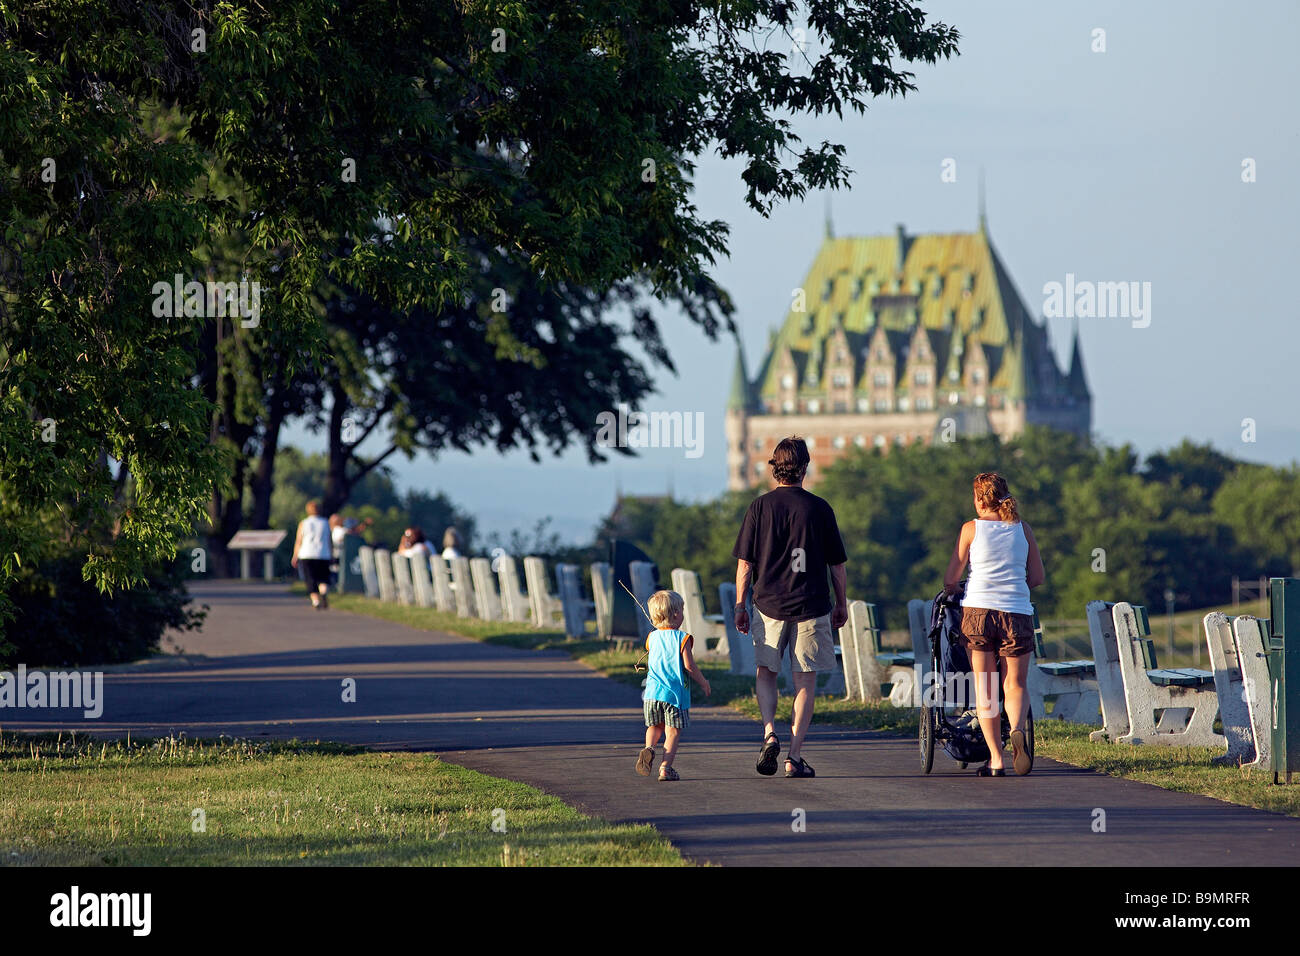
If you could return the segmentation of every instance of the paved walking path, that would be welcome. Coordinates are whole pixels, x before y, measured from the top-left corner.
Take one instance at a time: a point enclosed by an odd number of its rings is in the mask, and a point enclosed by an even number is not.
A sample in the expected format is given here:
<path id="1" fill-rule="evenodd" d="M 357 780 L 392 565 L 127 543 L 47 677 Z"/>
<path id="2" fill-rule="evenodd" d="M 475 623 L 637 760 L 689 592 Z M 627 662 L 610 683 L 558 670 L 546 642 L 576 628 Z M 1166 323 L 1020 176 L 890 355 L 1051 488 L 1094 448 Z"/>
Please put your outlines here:
<path id="1" fill-rule="evenodd" d="M 819 774 L 813 781 L 760 777 L 752 769 L 762 733 L 758 724 L 724 708 L 696 707 L 677 765 L 684 780 L 670 785 L 637 776 L 631 770 L 644 732 L 638 690 L 600 676 L 563 653 L 513 650 L 337 611 L 315 612 L 304 599 L 268 585 L 221 582 L 192 587 L 212 609 L 202 633 L 178 636 L 187 656 L 110 671 L 106 677 L 104 715 L 94 722 L 61 711 L 0 711 L 4 730 L 70 729 L 115 735 L 264 736 L 353 742 L 377 748 L 431 750 L 460 765 L 534 785 L 606 819 L 651 822 L 693 861 L 758 865 L 1131 865 L 1154 866 L 1295 864 L 1300 837 L 1300 821 L 1039 760 L 1033 775 L 979 780 L 940 753 L 932 776 L 920 774 L 915 741 L 815 727 L 804 752 Z M 357 680 L 357 702 L 341 702 L 341 681 Z M 1106 810 L 1106 832 L 1092 832 L 1095 808 Z M 805 812 L 806 832 L 791 829 L 796 809 Z"/>

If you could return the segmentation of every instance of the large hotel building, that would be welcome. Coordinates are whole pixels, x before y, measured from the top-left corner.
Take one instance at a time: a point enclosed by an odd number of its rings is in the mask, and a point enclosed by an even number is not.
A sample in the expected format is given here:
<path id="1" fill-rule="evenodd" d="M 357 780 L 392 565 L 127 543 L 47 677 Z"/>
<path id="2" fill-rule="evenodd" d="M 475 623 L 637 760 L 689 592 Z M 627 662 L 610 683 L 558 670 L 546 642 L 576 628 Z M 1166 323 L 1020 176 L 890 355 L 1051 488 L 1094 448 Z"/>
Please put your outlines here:
<path id="1" fill-rule="evenodd" d="M 807 439 L 813 459 L 809 485 L 828 464 L 854 447 L 887 448 L 946 435 L 1017 434 L 1029 423 L 1090 435 L 1091 403 L 1076 328 L 1068 372 L 1058 368 L 1045 327 L 1030 314 L 993 246 L 982 216 L 977 232 L 908 235 L 900 224 L 895 235 L 836 238 L 828 231 L 779 331 L 773 332 L 756 376 L 751 379 L 740 349 L 726 414 L 729 489 L 767 484 L 767 461 L 776 442 L 790 434 Z"/>

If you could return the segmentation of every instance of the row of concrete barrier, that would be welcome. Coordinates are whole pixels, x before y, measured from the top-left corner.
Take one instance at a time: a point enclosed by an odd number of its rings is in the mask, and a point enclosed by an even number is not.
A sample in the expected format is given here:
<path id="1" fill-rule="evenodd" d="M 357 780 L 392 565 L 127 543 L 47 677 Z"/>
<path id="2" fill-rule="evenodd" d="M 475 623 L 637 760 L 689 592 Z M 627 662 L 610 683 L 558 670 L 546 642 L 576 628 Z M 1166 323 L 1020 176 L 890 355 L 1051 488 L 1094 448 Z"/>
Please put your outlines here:
<path id="1" fill-rule="evenodd" d="M 1130 744 L 1172 744 L 1226 748 L 1219 761 L 1268 766 L 1270 713 L 1266 620 L 1212 612 L 1203 619 L 1212 670 L 1157 668 L 1144 608 L 1130 604 L 1095 601 L 1086 606 L 1093 660 L 1046 661 L 1036 622 L 1036 659 L 1027 684 L 1035 720 L 1055 718 L 1100 726 L 1091 739 Z M 481 620 L 525 623 L 537 628 L 562 627 L 569 637 L 587 637 L 589 621 L 602 639 L 612 637 L 615 582 L 610 564 L 597 562 L 590 567 L 591 600 L 584 596 L 579 565 L 557 563 L 553 591 L 543 558 L 524 556 L 522 581 L 516 558 L 413 558 L 363 546 L 358 555 L 365 594 L 382 600 L 434 608 Z M 875 605 L 855 599 L 838 637 L 838 666 L 819 690 L 861 701 L 891 700 L 897 706 L 916 706 L 930 670 L 930 601 L 912 600 L 908 605 L 911 650 L 885 648 Z M 671 572 L 671 585 L 686 603 L 683 629 L 694 636 L 697 655 L 728 660 L 731 674 L 752 675 L 755 667 L 752 641 L 734 627 L 735 584 L 725 581 L 717 587 L 722 614 L 707 615 L 700 575 L 679 567 Z M 641 635 L 652 629 L 642 610 L 658 583 L 653 563 L 631 562 L 628 571 Z M 1215 717 L 1221 717 L 1221 732 L 1214 729 Z M 788 686 L 789 660 L 782 667 Z"/>

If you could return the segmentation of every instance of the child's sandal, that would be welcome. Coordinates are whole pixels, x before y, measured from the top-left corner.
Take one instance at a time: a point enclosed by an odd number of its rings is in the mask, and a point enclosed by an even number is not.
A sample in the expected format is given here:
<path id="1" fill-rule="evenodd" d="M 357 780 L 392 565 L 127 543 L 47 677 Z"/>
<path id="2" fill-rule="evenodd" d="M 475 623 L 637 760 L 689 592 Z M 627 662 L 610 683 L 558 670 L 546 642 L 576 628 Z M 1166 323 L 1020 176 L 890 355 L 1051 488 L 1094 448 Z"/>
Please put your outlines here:
<path id="1" fill-rule="evenodd" d="M 653 748 L 643 748 L 638 757 L 635 768 L 637 773 L 642 776 L 649 776 L 654 760 L 655 752 Z"/>

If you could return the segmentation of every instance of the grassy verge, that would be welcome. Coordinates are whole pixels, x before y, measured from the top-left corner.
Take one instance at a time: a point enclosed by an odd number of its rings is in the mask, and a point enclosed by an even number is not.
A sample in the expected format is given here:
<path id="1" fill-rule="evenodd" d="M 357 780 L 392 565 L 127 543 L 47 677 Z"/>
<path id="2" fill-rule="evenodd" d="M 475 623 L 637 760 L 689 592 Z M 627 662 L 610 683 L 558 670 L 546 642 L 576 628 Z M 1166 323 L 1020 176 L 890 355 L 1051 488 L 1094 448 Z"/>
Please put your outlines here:
<path id="1" fill-rule="evenodd" d="M 1273 786 L 1271 773 L 1256 769 L 1211 765 L 1211 758 L 1222 752 L 1214 748 L 1159 746 L 1138 747 L 1090 742 L 1087 735 L 1095 728 L 1058 721 L 1045 721 L 1035 726 L 1037 752 L 1043 756 L 1110 775 L 1139 781 L 1175 791 L 1202 795 L 1232 803 L 1300 817 L 1300 786 Z"/>
<path id="2" fill-rule="evenodd" d="M 1217 751 L 1210 748 L 1162 747 L 1133 747 L 1089 742 L 1087 733 L 1094 728 L 1057 721 L 1044 721 L 1036 726 L 1037 754 L 1057 761 L 1182 792 L 1198 794 L 1242 805 L 1300 816 L 1300 786 L 1282 787 L 1272 786 L 1270 773 L 1210 764 Z M 483 622 L 429 609 L 388 604 L 355 595 L 340 595 L 330 599 L 335 607 L 424 629 L 449 632 L 484 641 L 521 648 L 560 649 L 615 680 L 639 687 L 642 678 L 631 669 L 637 653 L 610 650 L 606 641 L 568 639 L 559 631 L 538 631 L 519 624 Z M 817 701 L 816 723 L 913 736 L 918 730 L 916 711 L 880 703 L 847 702 L 838 697 L 822 696 Z M 725 705 L 757 719 L 758 712 L 751 678 L 729 674 L 726 665 L 702 660 L 701 667 L 714 689 L 710 704 Z M 782 696 L 778 719 L 789 722 L 791 700 Z M 696 705 L 703 703 L 698 689 L 692 689 Z M 1189 612 L 1189 619 L 1206 612 Z"/>
<path id="3" fill-rule="evenodd" d="M 344 745 L 263 742 L 159 740 L 109 743 L 65 736 L 0 734 L 0 865 L 684 865 L 679 853 L 650 826 L 617 825 L 591 818 L 529 786 L 480 774 L 424 754 L 370 752 Z"/>

